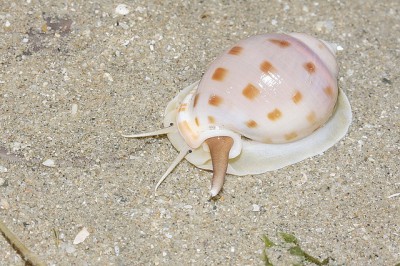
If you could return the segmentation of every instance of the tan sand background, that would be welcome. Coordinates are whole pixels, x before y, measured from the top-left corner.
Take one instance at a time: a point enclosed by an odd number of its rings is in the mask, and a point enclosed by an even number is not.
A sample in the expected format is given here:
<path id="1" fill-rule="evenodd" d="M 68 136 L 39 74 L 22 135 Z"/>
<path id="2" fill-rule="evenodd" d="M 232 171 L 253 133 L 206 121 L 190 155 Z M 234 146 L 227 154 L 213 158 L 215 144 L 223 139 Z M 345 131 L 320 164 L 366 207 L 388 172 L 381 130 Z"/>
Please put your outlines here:
<path id="1" fill-rule="evenodd" d="M 265 234 L 278 243 L 277 231 L 292 233 L 298 238 L 304 250 L 321 259 L 331 257 L 330 265 L 394 265 L 400 262 L 400 199 L 399 149 L 400 3 L 394 0 L 379 1 L 126 1 L 20 0 L 22 1 L 0 1 L 0 218 L 21 240 L 50 265 L 264 265 L 261 256 L 264 245 L 260 238 Z M 277 171 L 253 176 L 237 177 L 229 175 L 221 198 L 218 202 L 207 201 L 211 173 L 197 168 L 184 160 L 160 187 L 158 198 L 153 195 L 154 185 L 177 154 L 167 138 L 125 139 L 119 134 L 152 130 L 161 128 L 165 105 L 184 87 L 201 78 L 209 63 L 227 47 L 248 36 L 268 32 L 305 32 L 326 40 L 336 42 L 343 48 L 338 54 L 340 69 L 339 84 L 346 92 L 352 105 L 354 118 L 348 135 L 335 146 L 323 154 Z M 21 258 L 4 238 L 0 237 L 0 265 L 25 265 Z M 300 261 L 284 248 L 275 247 L 268 252 L 274 265 L 286 265 Z M 82 243 L 74 245 L 72 240 L 85 226 L 90 234 Z M 115 13 L 118 4 L 126 4 L 129 13 L 125 15 Z"/>

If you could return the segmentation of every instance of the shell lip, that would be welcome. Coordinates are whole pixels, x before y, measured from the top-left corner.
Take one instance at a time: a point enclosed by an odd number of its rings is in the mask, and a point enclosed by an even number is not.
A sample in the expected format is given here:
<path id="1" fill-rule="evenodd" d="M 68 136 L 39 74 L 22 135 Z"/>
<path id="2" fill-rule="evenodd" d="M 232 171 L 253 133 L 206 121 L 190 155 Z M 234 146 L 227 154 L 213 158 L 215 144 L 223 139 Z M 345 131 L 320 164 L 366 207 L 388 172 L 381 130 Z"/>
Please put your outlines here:
<path id="1" fill-rule="evenodd" d="M 239 156 L 230 158 L 227 173 L 240 176 L 264 173 L 268 171 L 273 171 L 322 153 L 331 147 L 346 135 L 352 120 L 352 115 L 350 103 L 342 89 L 338 88 L 339 90 L 338 97 L 333 114 L 323 127 L 320 128 L 307 137 L 293 142 L 282 144 L 273 144 L 261 143 L 250 140 L 245 137 L 241 137 L 239 141 L 234 141 L 234 145 L 240 143 L 241 147 Z M 178 109 L 184 98 L 192 91 L 197 89 L 199 82 L 198 80 L 185 88 L 168 104 L 165 113 L 164 124 L 167 128 L 171 122 L 177 122 Z M 201 169 L 212 170 L 210 153 L 205 151 L 204 144 L 203 147 L 195 149 L 184 158 Z M 180 152 L 185 145 L 185 141 L 180 133 L 177 131 L 168 134 L 168 137 L 175 148 Z"/>
<path id="2" fill-rule="evenodd" d="M 181 136 L 189 147 L 196 149 L 202 146 L 203 150 L 209 153 L 210 151 L 208 146 L 205 141 L 206 140 L 213 137 L 222 137 L 224 136 L 233 138 L 233 145 L 229 153 L 229 158 L 231 159 L 236 157 L 240 155 L 242 148 L 242 140 L 240 135 L 232 131 L 219 126 L 211 125 L 206 129 L 201 131 L 193 125 L 193 122 L 187 122 L 184 129 L 178 126 L 179 132 Z"/>
<path id="3" fill-rule="evenodd" d="M 189 147 L 193 149 L 197 149 L 198 147 L 202 146 L 205 151 L 209 152 L 208 146 L 205 142 L 205 140 L 212 137 L 223 136 L 231 137 L 234 142 L 229 154 L 229 158 L 235 158 L 241 153 L 242 145 L 241 135 L 238 134 L 221 126 L 217 125 L 210 125 L 203 127 L 199 127 L 195 122 L 191 110 L 188 106 L 189 106 L 193 97 L 195 93 L 195 90 L 192 90 L 183 100 L 179 106 L 177 115 L 176 119 L 179 133 Z"/>
<path id="4" fill-rule="evenodd" d="M 231 137 L 233 140 L 233 144 L 231 149 L 229 153 L 229 159 L 235 158 L 236 157 L 240 155 L 242 148 L 242 140 L 240 135 L 230 130 L 225 129 L 217 126 L 208 130 L 201 132 L 201 137 L 202 141 L 201 144 L 204 151 L 209 152 L 210 152 L 209 148 L 205 141 L 205 140 L 210 138 L 213 137 Z"/>

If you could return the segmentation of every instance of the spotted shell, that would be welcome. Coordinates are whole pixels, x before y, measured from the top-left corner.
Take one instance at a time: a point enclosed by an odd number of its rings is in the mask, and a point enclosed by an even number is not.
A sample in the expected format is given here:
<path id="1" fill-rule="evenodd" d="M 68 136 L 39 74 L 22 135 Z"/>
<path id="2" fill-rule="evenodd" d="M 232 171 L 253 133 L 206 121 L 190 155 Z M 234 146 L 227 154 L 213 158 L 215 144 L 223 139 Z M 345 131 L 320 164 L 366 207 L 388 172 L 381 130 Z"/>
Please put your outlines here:
<path id="1" fill-rule="evenodd" d="M 169 104 L 166 111 L 165 124 L 178 122 L 179 136 L 170 133 L 169 137 L 178 149 L 180 145 L 172 139 L 181 138 L 191 147 L 196 149 L 208 138 L 217 134 L 230 135 L 236 140 L 229 157 L 241 156 L 229 163 L 228 172 L 241 175 L 258 173 L 276 169 L 322 152 L 331 146 L 344 136 L 351 121 L 351 109 L 347 99 L 342 90 L 337 103 L 339 91 L 337 85 L 338 68 L 333 49 L 329 44 L 308 35 L 299 33 L 290 34 L 269 34 L 253 36 L 239 42 L 227 50 L 212 63 L 198 85 L 194 84 L 183 91 Z M 251 160 L 257 162 L 261 161 L 260 165 L 245 167 L 235 167 L 245 156 L 244 154 L 248 146 L 258 145 L 259 150 L 265 150 L 267 154 L 278 148 L 280 154 L 272 156 L 281 158 L 279 163 L 265 155 Z M 211 169 L 209 154 L 206 147 L 198 152 L 203 155 L 190 154 L 187 159 L 202 168 Z M 335 123 L 335 129 L 329 133 L 325 132 L 331 124 L 322 127 L 334 113 L 335 104 L 337 104 L 336 114 L 341 116 L 340 122 L 332 119 L 331 123 Z M 300 147 L 293 156 L 285 153 L 288 147 Z M 317 134 L 311 134 L 316 130 L 321 132 L 322 144 L 316 141 Z M 203 158 L 201 165 L 195 157 Z M 235 134 L 230 134 L 224 131 L 227 129 Z M 293 142 L 292 144 L 276 145 Z M 306 136 L 310 137 L 300 142 Z M 253 163 L 243 162 L 247 165 Z M 289 149 L 288 153 L 294 153 Z"/>
<path id="2" fill-rule="evenodd" d="M 300 139 L 310 134 L 326 122 L 331 115 L 336 102 L 338 92 L 336 78 L 338 72 L 334 56 L 327 46 L 318 40 L 304 35 L 269 34 L 254 36 L 241 41 L 233 47 L 226 51 L 214 61 L 203 77 L 195 93 L 188 98 L 180 107 L 177 119 L 180 132 L 187 143 L 193 148 L 197 148 L 209 137 L 210 127 L 215 125 L 232 131 L 257 142 L 266 143 L 284 143 Z M 299 39 L 301 37 L 316 47 L 315 51 Z"/>
<path id="3" fill-rule="evenodd" d="M 180 92 L 167 106 L 164 121 L 165 128 L 175 123 L 177 130 L 165 130 L 175 148 L 181 152 L 189 149 L 193 152 L 184 155 L 187 160 L 198 167 L 205 169 L 213 169 L 210 151 L 205 140 L 218 136 L 225 136 L 233 139 L 233 145 L 229 152 L 227 173 L 238 175 L 257 174 L 283 167 L 321 153 L 331 147 L 345 135 L 351 122 L 351 107 L 343 91 L 338 89 L 337 82 L 338 68 L 335 57 L 335 46 L 305 34 L 292 33 L 290 34 L 269 34 L 253 36 L 239 42 L 225 51 L 213 62 L 200 81 L 189 86 Z"/>

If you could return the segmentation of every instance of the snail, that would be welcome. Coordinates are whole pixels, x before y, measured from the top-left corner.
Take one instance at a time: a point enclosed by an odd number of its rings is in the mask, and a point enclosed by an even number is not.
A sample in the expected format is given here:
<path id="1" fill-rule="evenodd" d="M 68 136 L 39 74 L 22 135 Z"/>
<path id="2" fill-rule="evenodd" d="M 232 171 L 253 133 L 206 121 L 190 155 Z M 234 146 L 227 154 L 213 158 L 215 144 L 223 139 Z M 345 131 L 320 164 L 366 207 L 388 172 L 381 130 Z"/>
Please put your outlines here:
<path id="1" fill-rule="evenodd" d="M 167 106 L 165 111 L 164 128 L 153 132 L 122 136 L 136 138 L 166 134 L 179 154 L 156 185 L 155 190 L 183 158 L 200 168 L 213 171 L 210 194 L 212 198 L 219 193 L 223 186 L 226 174 L 239 175 L 259 174 L 287 166 L 324 152 L 344 137 L 348 130 L 352 117 L 350 104 L 345 94 L 337 85 L 338 67 L 335 57 L 336 46 L 303 33 L 293 33 L 287 34 L 274 33 L 254 36 L 240 41 L 221 54 L 211 65 L 200 80 L 183 89 Z"/>

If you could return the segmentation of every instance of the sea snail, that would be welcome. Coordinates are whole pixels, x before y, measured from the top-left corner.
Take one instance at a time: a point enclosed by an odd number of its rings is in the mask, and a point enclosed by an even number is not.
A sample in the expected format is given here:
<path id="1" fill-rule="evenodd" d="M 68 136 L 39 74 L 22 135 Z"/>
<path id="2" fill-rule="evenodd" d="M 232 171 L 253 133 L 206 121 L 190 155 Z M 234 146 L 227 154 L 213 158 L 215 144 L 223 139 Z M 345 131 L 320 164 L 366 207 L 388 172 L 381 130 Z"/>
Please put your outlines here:
<path id="1" fill-rule="evenodd" d="M 300 33 L 281 34 L 275 33 L 254 36 L 244 39 L 228 49 L 213 62 L 200 81 L 194 83 L 181 91 L 168 105 L 165 112 L 164 128 L 155 132 L 123 136 L 137 138 L 165 134 L 180 153 L 156 185 L 155 190 L 180 161 L 184 158 L 199 168 L 213 170 L 213 177 L 211 183 L 211 197 L 216 196 L 222 188 L 226 173 L 236 175 L 258 174 L 284 167 L 324 152 L 345 136 L 350 124 L 352 116 L 350 104 L 344 93 L 337 85 L 338 68 L 335 57 L 336 46 L 308 35 Z"/>

